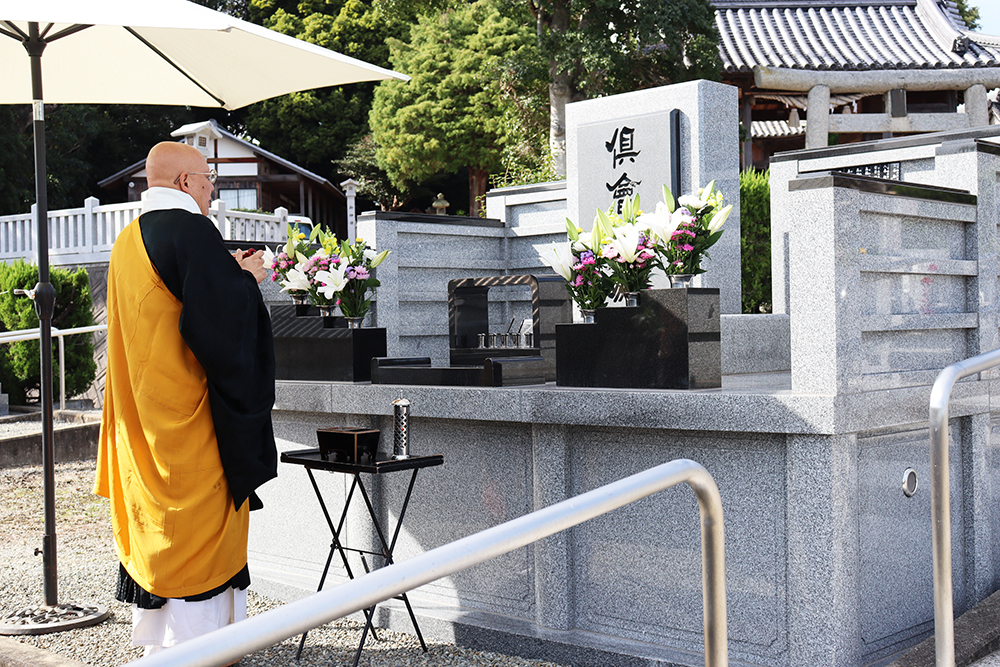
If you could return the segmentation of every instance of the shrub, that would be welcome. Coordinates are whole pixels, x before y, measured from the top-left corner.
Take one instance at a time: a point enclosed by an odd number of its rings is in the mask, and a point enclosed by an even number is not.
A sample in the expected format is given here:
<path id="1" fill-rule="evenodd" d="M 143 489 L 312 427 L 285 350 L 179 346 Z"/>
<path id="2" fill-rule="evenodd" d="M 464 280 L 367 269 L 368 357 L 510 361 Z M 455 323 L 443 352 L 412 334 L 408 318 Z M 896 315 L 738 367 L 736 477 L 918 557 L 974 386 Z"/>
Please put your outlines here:
<path id="1" fill-rule="evenodd" d="M 772 309 L 771 277 L 770 200 L 769 171 L 747 170 L 740 174 L 740 190 L 742 274 L 742 313 L 769 313 Z"/>
<path id="2" fill-rule="evenodd" d="M 20 260 L 9 264 L 0 264 L 0 329 L 7 331 L 35 328 L 39 325 L 33 302 L 25 296 L 13 294 L 15 289 L 31 289 L 38 283 L 38 269 L 33 265 Z M 40 389 L 40 344 L 38 339 L 0 345 L 0 391 L 7 393 L 11 404 L 25 404 L 29 393 Z M 51 326 L 62 329 L 94 325 L 89 279 L 86 269 L 81 268 L 75 271 L 56 269 L 50 270 L 50 281 L 56 291 L 56 301 Z M 87 390 L 97 376 L 92 335 L 83 334 L 65 337 L 66 388 L 68 397 L 77 395 Z M 52 338 L 53 396 L 58 397 L 59 358 L 57 338 Z"/>

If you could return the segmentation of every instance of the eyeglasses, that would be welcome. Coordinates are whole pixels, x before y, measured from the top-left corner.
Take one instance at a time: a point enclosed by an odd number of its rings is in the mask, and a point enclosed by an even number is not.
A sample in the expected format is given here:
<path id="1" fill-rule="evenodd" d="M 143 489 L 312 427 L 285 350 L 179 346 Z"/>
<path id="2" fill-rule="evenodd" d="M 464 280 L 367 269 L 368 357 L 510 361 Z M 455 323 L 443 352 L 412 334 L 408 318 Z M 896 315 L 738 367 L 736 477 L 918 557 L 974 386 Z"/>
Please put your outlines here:
<path id="1" fill-rule="evenodd" d="M 180 180 L 184 174 L 195 175 L 205 175 L 208 179 L 210 183 L 215 184 L 217 180 L 218 175 L 216 169 L 212 168 L 207 172 L 183 172 L 175 179 L 174 184 L 179 185 Z"/>

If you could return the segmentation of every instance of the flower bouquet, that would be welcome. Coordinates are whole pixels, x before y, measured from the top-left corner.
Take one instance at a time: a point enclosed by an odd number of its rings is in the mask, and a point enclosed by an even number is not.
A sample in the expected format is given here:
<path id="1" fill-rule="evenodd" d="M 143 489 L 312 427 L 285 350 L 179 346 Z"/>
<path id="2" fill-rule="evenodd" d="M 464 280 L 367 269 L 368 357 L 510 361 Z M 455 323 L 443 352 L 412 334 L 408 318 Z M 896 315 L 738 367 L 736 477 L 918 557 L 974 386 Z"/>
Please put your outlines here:
<path id="1" fill-rule="evenodd" d="M 567 288 L 573 300 L 582 311 L 588 311 L 603 307 L 614 288 L 614 284 L 606 271 L 606 261 L 595 248 L 592 233 L 584 232 L 567 218 L 566 223 L 569 243 L 555 245 L 541 253 L 541 258 L 567 281 Z"/>
<path id="2" fill-rule="evenodd" d="M 708 251 L 719 239 L 724 231 L 722 227 L 732 210 L 732 205 L 723 207 L 723 195 L 715 187 L 714 180 L 695 195 L 683 195 L 675 202 L 668 188 L 664 186 L 664 201 L 658 204 L 656 212 L 649 222 L 654 224 L 661 223 L 667 214 L 670 222 L 663 227 L 671 230 L 669 242 L 660 246 L 660 254 L 664 270 L 669 275 L 695 275 L 706 272 L 701 266 L 702 257 L 709 257 Z"/>
<path id="3" fill-rule="evenodd" d="M 310 293 L 311 287 L 309 278 L 302 270 L 314 251 L 309 247 L 320 231 L 320 227 L 315 227 L 307 240 L 305 235 L 296 224 L 288 227 L 286 244 L 278 247 L 273 251 L 265 247 L 264 260 L 265 266 L 271 270 L 271 280 L 280 284 L 282 292 L 288 292 L 297 305 L 305 305 Z"/>
<path id="4" fill-rule="evenodd" d="M 389 254 L 388 250 L 377 253 L 359 237 L 354 244 L 348 244 L 346 240 L 340 243 L 332 236 L 323 242 L 323 249 L 327 250 L 328 243 L 330 260 L 326 269 L 317 269 L 313 278 L 318 296 L 331 302 L 335 299 L 345 317 L 358 323 L 366 316 L 370 307 L 372 294 L 368 293 L 381 284 L 374 276 L 374 270 Z"/>
<path id="5" fill-rule="evenodd" d="M 594 235 L 601 239 L 601 255 L 608 261 L 607 265 L 611 272 L 613 282 L 625 293 L 635 293 L 650 286 L 650 280 L 653 269 L 661 266 L 658 253 L 659 244 L 655 234 L 650 231 L 649 226 L 640 223 L 639 195 L 625 200 L 621 217 L 617 216 L 612 209 L 607 212 L 598 209 L 594 225 Z"/>

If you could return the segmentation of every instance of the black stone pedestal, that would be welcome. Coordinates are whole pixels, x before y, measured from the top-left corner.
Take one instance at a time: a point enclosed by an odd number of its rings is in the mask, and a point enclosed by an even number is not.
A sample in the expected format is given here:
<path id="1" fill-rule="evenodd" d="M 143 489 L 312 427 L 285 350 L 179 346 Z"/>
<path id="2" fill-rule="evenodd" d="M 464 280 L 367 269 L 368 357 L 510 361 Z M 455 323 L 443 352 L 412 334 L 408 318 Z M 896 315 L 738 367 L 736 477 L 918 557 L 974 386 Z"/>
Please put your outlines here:
<path id="1" fill-rule="evenodd" d="M 344 327 L 325 328 L 323 317 L 295 317 L 294 306 L 286 307 L 272 307 L 271 314 L 275 353 L 276 379 L 283 380 L 364 382 L 371 381 L 371 360 L 375 357 L 385 357 L 387 352 L 386 328 L 369 328 L 351 329 Z M 332 320 L 341 318 L 326 318 Z"/>
<path id="2" fill-rule="evenodd" d="M 603 308 L 596 310 L 594 324 L 556 324 L 556 384 L 561 386 L 653 389 L 696 389 L 721 387 L 721 362 L 719 290 L 706 288 L 642 290 L 639 307 Z"/>

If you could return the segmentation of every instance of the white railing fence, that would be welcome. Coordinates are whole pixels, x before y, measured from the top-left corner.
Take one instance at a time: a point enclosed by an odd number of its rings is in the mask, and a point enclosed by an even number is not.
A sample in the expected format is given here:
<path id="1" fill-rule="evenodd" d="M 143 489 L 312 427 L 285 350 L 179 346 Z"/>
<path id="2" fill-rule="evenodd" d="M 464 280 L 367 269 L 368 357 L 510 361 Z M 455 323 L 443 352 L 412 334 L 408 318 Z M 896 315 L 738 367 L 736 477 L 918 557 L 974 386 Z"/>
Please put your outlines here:
<path id="1" fill-rule="evenodd" d="M 101 205 L 98 199 L 91 197 L 79 208 L 48 211 L 50 264 L 58 265 L 106 262 L 113 244 L 119 234 L 141 211 L 141 202 L 130 202 Z M 227 210 L 224 202 L 215 199 L 212 203 L 209 215 L 226 240 L 247 240 L 277 244 L 285 241 L 289 215 L 287 209 L 280 207 L 271 215 Z M 29 213 L 0 216 L 0 261 L 25 260 L 33 263 L 37 260 L 36 223 L 37 207 L 33 205 Z"/>

